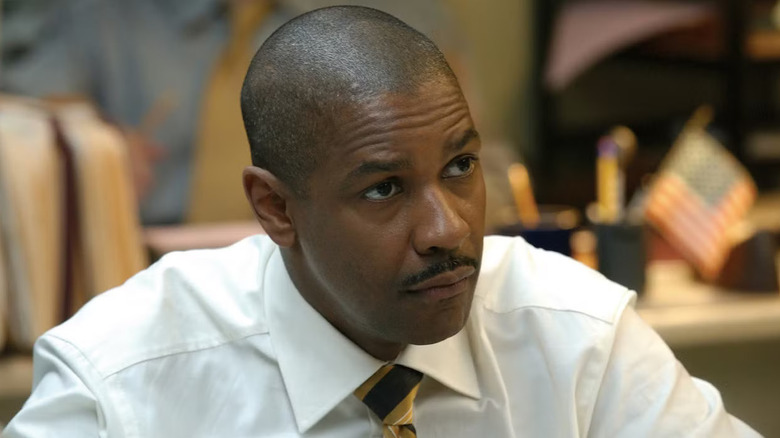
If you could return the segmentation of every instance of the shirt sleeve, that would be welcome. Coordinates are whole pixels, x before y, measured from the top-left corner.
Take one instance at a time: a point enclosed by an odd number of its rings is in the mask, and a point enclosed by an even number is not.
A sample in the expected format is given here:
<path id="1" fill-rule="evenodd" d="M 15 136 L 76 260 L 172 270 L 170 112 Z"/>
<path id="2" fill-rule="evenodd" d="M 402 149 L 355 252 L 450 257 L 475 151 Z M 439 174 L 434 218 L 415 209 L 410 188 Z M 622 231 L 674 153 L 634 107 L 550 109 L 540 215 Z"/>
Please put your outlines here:
<path id="1" fill-rule="evenodd" d="M 96 397 L 84 381 L 94 378 L 92 367 L 80 352 L 68 343 L 55 337 L 45 335 L 36 342 L 34 349 L 34 375 L 33 392 L 21 410 L 11 421 L 2 434 L 2 438 L 86 437 L 107 437 L 106 431 L 101 429 L 102 417 Z"/>
<path id="2" fill-rule="evenodd" d="M 627 307 L 618 324 L 611 355 L 607 364 L 600 389 L 596 399 L 588 437 L 761 437 L 744 423 L 726 412 L 719 392 L 708 383 L 690 376 L 660 337 L 640 318 L 632 307 Z"/>

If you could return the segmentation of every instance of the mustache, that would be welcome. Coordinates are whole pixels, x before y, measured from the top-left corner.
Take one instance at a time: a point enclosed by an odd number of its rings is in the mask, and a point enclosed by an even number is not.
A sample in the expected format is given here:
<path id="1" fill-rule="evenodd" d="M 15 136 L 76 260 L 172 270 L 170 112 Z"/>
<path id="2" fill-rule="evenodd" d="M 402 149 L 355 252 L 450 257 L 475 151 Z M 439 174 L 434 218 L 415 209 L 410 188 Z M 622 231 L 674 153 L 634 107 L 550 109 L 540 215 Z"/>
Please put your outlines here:
<path id="1" fill-rule="evenodd" d="M 436 276 L 440 274 L 454 270 L 462 266 L 470 266 L 476 269 L 479 267 L 479 262 L 473 258 L 465 256 L 451 256 L 448 260 L 434 264 L 417 273 L 408 276 L 403 280 L 401 284 L 404 289 L 410 288 L 420 283 Z"/>

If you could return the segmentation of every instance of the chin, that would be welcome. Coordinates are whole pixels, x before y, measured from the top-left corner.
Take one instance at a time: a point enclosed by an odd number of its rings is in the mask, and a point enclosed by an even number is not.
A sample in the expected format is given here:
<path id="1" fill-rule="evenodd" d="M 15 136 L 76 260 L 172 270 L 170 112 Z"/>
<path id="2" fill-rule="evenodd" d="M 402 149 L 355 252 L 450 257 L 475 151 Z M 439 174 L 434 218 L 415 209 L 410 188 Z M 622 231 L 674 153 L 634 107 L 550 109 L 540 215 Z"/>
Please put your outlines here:
<path id="1" fill-rule="evenodd" d="M 458 312 L 454 314 L 446 315 L 446 319 L 437 321 L 438 323 L 433 326 L 426 324 L 420 324 L 412 335 L 408 337 L 412 340 L 407 344 L 420 345 L 428 345 L 438 343 L 455 335 L 461 331 L 465 325 L 468 319 L 468 312 Z"/>
<path id="2" fill-rule="evenodd" d="M 416 345 L 429 345 L 438 343 L 443 341 L 455 335 L 461 331 L 466 324 L 463 324 L 459 326 L 458 325 L 457 329 L 450 330 L 444 333 L 437 334 L 437 336 L 425 336 L 415 340 L 413 342 L 409 342 L 409 344 Z"/>

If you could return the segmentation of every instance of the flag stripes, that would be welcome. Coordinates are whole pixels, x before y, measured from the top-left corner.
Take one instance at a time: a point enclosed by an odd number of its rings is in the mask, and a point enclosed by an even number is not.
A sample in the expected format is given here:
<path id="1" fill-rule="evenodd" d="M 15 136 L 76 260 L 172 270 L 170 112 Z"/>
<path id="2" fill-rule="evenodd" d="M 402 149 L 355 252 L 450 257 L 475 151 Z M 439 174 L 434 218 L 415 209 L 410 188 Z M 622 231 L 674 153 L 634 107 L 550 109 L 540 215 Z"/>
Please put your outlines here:
<path id="1" fill-rule="evenodd" d="M 732 245 L 728 234 L 730 229 L 742 219 L 756 198 L 755 185 L 749 175 L 736 160 L 711 137 L 703 131 L 684 135 L 669 155 L 652 187 L 645 206 L 645 215 L 648 221 L 658 229 L 662 236 L 688 260 L 704 278 L 710 280 L 716 278 L 726 261 Z"/>

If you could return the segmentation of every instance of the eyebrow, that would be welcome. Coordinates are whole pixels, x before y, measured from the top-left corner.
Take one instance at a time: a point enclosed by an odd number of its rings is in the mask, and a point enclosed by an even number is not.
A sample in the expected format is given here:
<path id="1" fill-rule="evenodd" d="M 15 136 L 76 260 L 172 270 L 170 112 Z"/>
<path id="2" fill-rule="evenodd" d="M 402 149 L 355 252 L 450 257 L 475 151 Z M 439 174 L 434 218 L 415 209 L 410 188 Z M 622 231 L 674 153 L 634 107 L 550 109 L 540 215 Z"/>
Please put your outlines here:
<path id="1" fill-rule="evenodd" d="M 448 148 L 452 151 L 458 151 L 462 149 L 472 141 L 472 140 L 479 139 L 479 133 L 473 128 L 469 128 L 458 140 L 453 142 L 449 143 Z"/>
<path id="2" fill-rule="evenodd" d="M 387 161 L 377 160 L 365 161 L 349 172 L 344 180 L 343 186 L 347 186 L 353 181 L 362 177 L 378 173 L 390 173 L 411 168 L 413 164 L 408 160 L 389 160 Z M 478 132 L 473 128 L 469 128 L 458 140 L 448 143 L 447 148 L 452 151 L 458 151 L 462 149 L 473 140 L 479 138 Z"/>
<path id="3" fill-rule="evenodd" d="M 364 161 L 357 167 L 349 172 L 345 180 L 345 185 L 348 185 L 352 181 L 371 174 L 380 173 L 389 173 L 411 168 L 413 164 L 408 160 L 399 160 L 383 161 L 376 160 L 372 161 Z"/>

